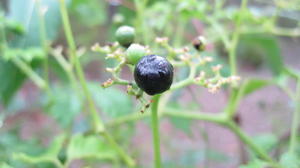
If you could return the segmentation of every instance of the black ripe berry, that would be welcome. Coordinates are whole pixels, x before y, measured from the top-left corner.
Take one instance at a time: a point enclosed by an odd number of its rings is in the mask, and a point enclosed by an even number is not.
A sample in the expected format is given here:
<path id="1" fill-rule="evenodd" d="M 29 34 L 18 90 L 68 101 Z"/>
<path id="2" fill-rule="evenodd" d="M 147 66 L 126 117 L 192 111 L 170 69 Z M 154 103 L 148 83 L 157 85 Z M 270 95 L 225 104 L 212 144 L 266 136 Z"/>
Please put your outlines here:
<path id="1" fill-rule="evenodd" d="M 169 89 L 172 83 L 173 79 L 173 67 L 168 61 L 168 60 L 163 57 L 156 55 L 148 55 L 143 57 L 142 57 L 137 64 L 134 71 L 134 78 L 138 86 L 149 95 L 153 95 L 161 93 Z"/>

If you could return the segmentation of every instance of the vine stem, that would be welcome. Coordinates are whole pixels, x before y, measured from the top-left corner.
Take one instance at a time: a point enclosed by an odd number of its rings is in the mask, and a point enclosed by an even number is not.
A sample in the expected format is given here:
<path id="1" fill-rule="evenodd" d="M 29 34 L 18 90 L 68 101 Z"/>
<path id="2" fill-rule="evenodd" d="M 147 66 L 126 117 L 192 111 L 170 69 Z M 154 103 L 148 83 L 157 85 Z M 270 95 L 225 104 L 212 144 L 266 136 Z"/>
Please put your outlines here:
<path id="1" fill-rule="evenodd" d="M 295 110 L 293 116 L 292 126 L 291 131 L 290 143 L 289 150 L 290 153 L 294 153 L 297 143 L 297 134 L 298 136 L 297 129 L 299 124 L 300 112 L 300 78 L 298 78 L 297 82 L 296 95 L 294 99 L 295 105 L 296 105 Z"/>
<path id="2" fill-rule="evenodd" d="M 46 83 L 49 83 L 49 68 L 48 61 L 49 45 L 47 40 L 47 36 L 45 22 L 45 12 L 47 11 L 43 11 L 42 5 L 40 0 L 37 0 L 38 13 L 39 19 L 39 32 L 41 43 L 43 47 L 44 52 L 46 53 L 45 56 L 46 56 L 44 60 L 44 78 Z"/>
<path id="3" fill-rule="evenodd" d="M 276 168 L 280 168 L 281 167 L 278 163 L 274 162 L 272 158 L 263 150 L 252 141 L 233 121 L 227 121 L 226 123 L 225 121 L 225 126 L 228 128 L 245 144 L 258 156 L 262 159 L 268 162 L 272 165 L 272 167 Z"/>
<path id="4" fill-rule="evenodd" d="M 84 96 L 87 98 L 89 108 L 90 112 L 90 116 L 93 126 L 94 131 L 98 133 L 102 133 L 106 139 L 114 148 L 129 167 L 134 167 L 135 165 L 135 161 L 119 146 L 111 135 L 106 131 L 103 123 L 98 113 L 90 92 L 89 92 L 87 83 L 85 79 L 85 76 L 78 58 L 76 52 L 75 42 L 73 37 L 66 6 L 65 4 L 65 0 L 59 0 L 60 4 L 60 11 L 64 28 L 65 33 L 70 50 L 71 62 L 71 66 L 74 64 L 76 72 L 80 82 L 81 88 L 82 86 Z"/>
<path id="5" fill-rule="evenodd" d="M 237 70 L 236 55 L 236 51 L 237 45 L 240 35 L 241 16 L 242 15 L 239 15 L 239 16 L 236 23 L 236 29 L 234 33 L 232 38 L 230 47 L 229 48 L 229 61 L 230 65 L 231 75 L 237 75 Z M 246 9 L 248 0 L 242 0 L 240 9 L 240 13 L 242 13 L 242 11 Z"/>
<path id="6" fill-rule="evenodd" d="M 158 108 L 160 97 L 162 95 L 158 94 L 160 95 L 155 95 L 152 100 L 153 102 L 151 103 L 153 103 L 151 107 L 151 116 L 152 132 L 153 140 L 154 158 L 154 162 L 155 168 L 161 168 L 160 143 L 159 125 L 158 114 Z"/>
<path id="7" fill-rule="evenodd" d="M 48 88 L 47 84 L 39 75 L 35 73 L 31 67 L 23 61 L 17 57 L 13 57 L 12 60 L 13 63 L 20 69 L 41 89 L 46 89 Z"/>
<path id="8" fill-rule="evenodd" d="M 137 13 L 137 27 L 139 31 L 139 33 L 141 33 L 142 38 L 143 36 L 143 41 L 144 43 L 149 45 L 150 39 L 150 33 L 151 33 L 149 29 L 148 29 L 146 24 L 145 23 L 144 19 L 145 7 L 148 2 L 148 0 L 134 0 L 135 5 Z"/>
<path id="9" fill-rule="evenodd" d="M 73 90 L 75 90 L 78 96 L 79 95 L 81 99 L 82 97 L 82 95 L 80 93 L 76 82 L 76 78 L 72 68 L 71 67 L 71 66 L 63 56 L 61 53 L 62 52 L 51 51 L 51 53 L 66 73 L 67 76 L 71 86 Z"/>
<path id="10" fill-rule="evenodd" d="M 223 125 L 226 120 L 226 116 L 221 113 L 219 114 L 212 114 L 204 112 L 198 113 L 200 112 L 191 112 L 185 111 L 187 112 L 181 112 L 183 111 L 173 108 L 167 108 L 163 111 L 163 115 L 168 116 L 176 117 L 181 118 L 189 119 L 200 120 L 207 121 L 215 123 L 222 125 Z"/>
<path id="11" fill-rule="evenodd" d="M 60 10 L 63 24 L 69 48 L 70 48 L 71 65 L 72 67 L 72 62 L 75 66 L 75 69 L 80 82 L 81 88 L 82 86 L 84 96 L 87 98 L 89 109 L 91 113 L 91 118 L 94 130 L 94 131 L 99 132 L 105 131 L 104 130 L 104 126 L 99 115 L 98 114 L 94 103 L 92 99 L 92 97 L 88 89 L 87 83 L 86 83 L 84 74 L 79 60 L 76 54 L 76 50 L 75 43 L 72 33 L 69 20 L 68 14 L 66 9 L 65 0 L 60 0 Z"/>

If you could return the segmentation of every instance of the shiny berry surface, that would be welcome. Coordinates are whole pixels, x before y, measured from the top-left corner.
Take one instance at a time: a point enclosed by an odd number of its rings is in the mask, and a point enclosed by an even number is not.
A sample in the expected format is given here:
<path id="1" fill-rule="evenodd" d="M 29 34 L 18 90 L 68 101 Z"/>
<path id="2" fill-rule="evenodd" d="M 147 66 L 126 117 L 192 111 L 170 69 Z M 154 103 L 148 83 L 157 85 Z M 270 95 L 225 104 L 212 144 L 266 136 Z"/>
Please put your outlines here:
<path id="1" fill-rule="evenodd" d="M 135 31 L 133 27 L 127 26 L 122 26 L 118 28 L 116 32 L 116 38 L 120 45 L 126 48 L 130 46 L 134 41 L 135 35 Z"/>
<path id="2" fill-rule="evenodd" d="M 134 74 L 134 78 L 138 86 L 149 95 L 153 95 L 162 93 L 170 88 L 171 85 L 173 81 L 173 67 L 168 60 L 163 57 L 156 55 L 149 55 L 142 57 L 135 67 Z"/>

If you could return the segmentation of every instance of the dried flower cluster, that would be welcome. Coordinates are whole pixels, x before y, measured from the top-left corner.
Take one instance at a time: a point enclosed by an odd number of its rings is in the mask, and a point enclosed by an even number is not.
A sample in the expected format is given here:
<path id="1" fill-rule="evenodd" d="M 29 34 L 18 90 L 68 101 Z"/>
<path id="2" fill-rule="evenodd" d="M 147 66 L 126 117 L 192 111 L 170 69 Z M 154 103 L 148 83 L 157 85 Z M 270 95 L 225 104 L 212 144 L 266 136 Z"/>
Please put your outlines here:
<path id="1" fill-rule="evenodd" d="M 179 89 L 189 85 L 194 84 L 205 87 L 212 93 L 217 92 L 223 85 L 227 84 L 231 84 L 235 83 L 240 80 L 240 77 L 234 76 L 225 77 L 221 75 L 222 65 L 218 64 L 217 65 L 213 64 L 214 59 L 210 56 L 206 56 L 198 50 L 199 46 L 199 42 L 195 48 L 187 46 L 180 48 L 175 48 L 170 45 L 168 38 L 165 37 L 161 38 L 156 38 L 155 42 L 157 43 L 161 51 L 165 53 L 159 55 L 165 55 L 168 60 L 172 64 L 175 69 L 175 77 L 176 75 L 176 69 L 179 69 L 183 67 L 189 67 L 189 75 L 184 79 L 180 81 L 175 81 L 172 85 L 170 89 L 171 90 Z M 103 46 L 101 46 L 98 44 L 92 45 L 92 51 L 99 52 L 107 55 L 106 56 L 105 59 L 115 59 L 118 63 L 115 67 L 111 68 L 106 68 L 106 72 L 107 71 L 111 73 L 112 77 L 103 83 L 102 87 L 106 88 L 111 86 L 115 84 L 127 85 L 127 93 L 135 96 L 139 99 L 143 96 L 143 91 L 138 87 L 134 81 L 129 81 L 120 77 L 120 72 L 124 66 L 129 66 L 132 71 L 133 69 L 132 65 L 128 64 L 126 59 L 126 48 L 121 47 L 117 42 Z M 149 46 L 143 46 L 146 50 L 146 55 L 151 54 L 157 54 L 150 50 Z M 206 70 L 203 70 L 203 67 L 206 67 Z M 205 48 L 205 46 L 200 46 L 200 47 Z M 196 39 L 203 39 L 203 37 Z"/>

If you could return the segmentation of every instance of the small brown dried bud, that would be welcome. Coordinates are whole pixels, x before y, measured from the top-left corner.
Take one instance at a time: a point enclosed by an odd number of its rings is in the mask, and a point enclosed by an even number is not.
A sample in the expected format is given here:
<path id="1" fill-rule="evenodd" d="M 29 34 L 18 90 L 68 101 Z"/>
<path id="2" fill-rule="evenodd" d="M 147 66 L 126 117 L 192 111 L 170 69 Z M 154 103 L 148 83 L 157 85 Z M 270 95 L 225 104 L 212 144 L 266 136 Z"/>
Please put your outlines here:
<path id="1" fill-rule="evenodd" d="M 101 86 L 104 88 L 106 88 L 112 85 L 113 85 L 114 81 L 112 79 L 108 79 L 108 80 L 104 82 Z"/>
<path id="2" fill-rule="evenodd" d="M 205 50 L 206 42 L 205 38 L 203 36 L 199 36 L 195 38 L 192 42 L 193 45 L 196 50 L 200 51 L 204 51 Z"/>

